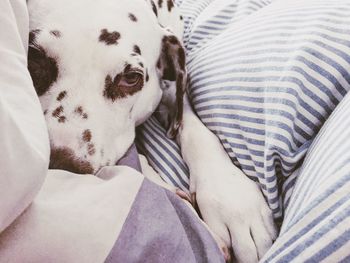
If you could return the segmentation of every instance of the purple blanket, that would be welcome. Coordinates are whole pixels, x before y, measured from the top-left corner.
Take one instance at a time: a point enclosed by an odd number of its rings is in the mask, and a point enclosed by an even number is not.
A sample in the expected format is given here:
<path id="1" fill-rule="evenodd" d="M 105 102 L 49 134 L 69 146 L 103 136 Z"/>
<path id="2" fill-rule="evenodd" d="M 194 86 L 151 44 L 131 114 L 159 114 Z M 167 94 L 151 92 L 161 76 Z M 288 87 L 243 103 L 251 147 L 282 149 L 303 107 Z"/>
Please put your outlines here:
<path id="1" fill-rule="evenodd" d="M 119 236 L 105 262 L 107 263 L 124 262 L 144 262 L 155 263 L 160 262 L 175 263 L 184 262 L 188 263 L 195 262 L 224 262 L 223 256 L 215 241 L 205 227 L 181 199 L 171 192 L 162 188 L 146 179 L 144 179 Z M 136 148 L 134 144 L 122 159 L 117 163 L 120 165 L 127 165 L 139 171 L 141 170 Z"/>

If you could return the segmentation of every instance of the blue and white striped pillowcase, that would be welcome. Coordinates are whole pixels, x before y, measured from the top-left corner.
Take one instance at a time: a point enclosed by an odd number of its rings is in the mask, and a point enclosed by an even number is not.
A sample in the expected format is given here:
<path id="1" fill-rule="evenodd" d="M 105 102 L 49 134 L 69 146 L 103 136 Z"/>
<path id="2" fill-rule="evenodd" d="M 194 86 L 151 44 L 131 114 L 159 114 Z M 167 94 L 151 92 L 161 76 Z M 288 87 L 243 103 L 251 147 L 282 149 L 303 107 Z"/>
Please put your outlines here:
<path id="1" fill-rule="evenodd" d="M 265 1 L 240 1 L 235 10 L 232 2 L 227 0 L 197 1 L 184 0 L 180 6 L 185 16 L 185 44 L 188 50 L 188 70 L 191 81 L 190 90 L 191 98 L 197 112 L 203 121 L 220 139 L 231 158 L 248 176 L 259 182 L 268 201 L 276 216 L 281 218 L 283 211 L 281 187 L 287 192 L 294 184 L 294 180 L 288 180 L 288 185 L 284 183 L 300 163 L 319 129 L 335 107 L 349 89 L 350 49 L 350 31 L 348 27 L 350 20 L 348 13 L 350 9 L 349 1 L 279 1 L 269 4 Z M 169 165 L 161 167 L 154 166 L 165 177 L 187 177 L 187 171 L 173 171 Z M 162 137 L 162 145 L 179 151 L 177 147 Z M 155 160 L 166 159 L 161 155 L 153 151 L 151 156 Z M 182 164 L 178 154 L 171 162 Z M 250 7 L 260 3 L 261 8 L 257 10 Z M 152 148 L 158 148 L 157 143 L 152 142 Z M 220 9 L 214 6 L 220 1 Z M 227 23 L 223 23 L 223 17 L 227 17 Z M 227 10 L 231 10 L 232 16 L 228 15 Z M 211 7 L 214 11 L 211 17 Z M 224 7 L 225 2 L 229 8 Z"/>
<path id="2" fill-rule="evenodd" d="M 284 221 L 278 239 L 261 262 L 292 262 L 298 260 L 298 262 L 349 262 L 350 240 L 350 232 L 349 228 L 350 220 L 350 139 L 350 94 L 348 94 L 334 111 L 320 131 L 309 150 L 302 166 L 298 171 L 298 178 L 285 213 Z"/>
<path id="3" fill-rule="evenodd" d="M 148 121 L 136 129 L 136 144 L 139 152 L 146 156 L 151 166 L 158 172 L 165 182 L 180 188 L 186 192 L 189 190 L 189 172 L 187 166 L 182 158 L 180 149 L 176 143 L 168 138 L 167 138 L 165 130 L 153 115 Z"/>
<path id="4" fill-rule="evenodd" d="M 263 7 L 269 4 L 272 0 L 242 1 L 212 0 L 186 0 L 182 1 L 177 1 L 185 18 L 184 43 L 187 53 L 196 52 L 210 40 L 222 32 L 233 23 L 234 23 L 248 16 Z"/>

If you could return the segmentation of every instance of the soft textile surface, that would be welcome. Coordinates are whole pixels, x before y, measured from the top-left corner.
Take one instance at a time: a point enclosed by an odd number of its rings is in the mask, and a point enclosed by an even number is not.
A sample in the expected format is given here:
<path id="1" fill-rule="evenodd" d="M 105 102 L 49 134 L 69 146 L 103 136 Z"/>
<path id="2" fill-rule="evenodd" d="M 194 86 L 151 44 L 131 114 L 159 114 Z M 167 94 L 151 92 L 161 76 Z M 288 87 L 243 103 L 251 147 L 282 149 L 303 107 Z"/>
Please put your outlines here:
<path id="1" fill-rule="evenodd" d="M 28 32 L 28 17 L 25 1 L 17 0 L 10 1 L 2 0 L 0 4 L 0 87 L 0 139 L 0 191 L 1 195 L 0 208 L 0 234 L 30 203 L 39 190 L 47 172 L 49 157 L 49 147 L 47 130 L 39 101 L 36 94 L 27 68 L 26 55 Z"/>
<path id="2" fill-rule="evenodd" d="M 135 169 L 140 172 L 142 172 L 141 170 L 141 166 L 137 150 L 135 144 L 133 144 L 125 154 L 117 163 L 117 165 L 123 165 L 131 167 Z"/>
<path id="3" fill-rule="evenodd" d="M 300 165 L 317 133 L 334 109 L 350 88 L 350 37 L 349 22 L 350 1 L 344 0 L 333 1 L 301 0 L 245 0 L 234 2 L 227 0 L 184 0 L 178 2 L 185 18 L 185 35 L 184 40 L 187 53 L 190 84 L 190 97 L 196 111 L 205 125 L 217 135 L 234 163 L 238 166 L 251 178 L 259 183 L 268 202 L 276 218 L 282 218 L 284 210 L 283 200 L 285 196 L 290 196 L 296 177 L 291 175 Z M 178 146 L 167 139 L 156 119 L 152 118 L 142 127 L 138 129 L 138 148 L 145 153 L 151 163 L 167 182 L 173 183 L 183 189 L 188 189 L 188 171 L 181 157 Z"/>
<path id="4" fill-rule="evenodd" d="M 350 94 L 348 94 L 334 111 L 315 139 L 307 154 L 303 165 L 294 174 L 298 178 L 285 213 L 285 218 L 281 230 L 279 238 L 261 261 L 264 262 L 350 262 L 350 141 Z"/>
<path id="5" fill-rule="evenodd" d="M 214 240 L 195 215 L 190 211 L 185 203 L 172 193 L 156 185 L 145 178 L 132 205 L 121 232 L 106 260 L 105 263 L 124 262 L 148 262 L 152 263 L 161 262 L 223 262 L 223 257 Z M 133 144 L 123 158 L 117 162 L 120 165 L 125 165 L 133 168 L 141 172 L 141 168 L 135 144 Z"/>
<path id="6" fill-rule="evenodd" d="M 49 170 L 41 190 L 32 203 L 5 231 L 0 234 L 0 262 L 78 262 L 94 263 L 103 262 L 108 255 L 121 230 L 136 196 L 143 181 L 144 177 L 134 169 L 123 166 L 106 167 L 99 172 L 98 176 L 109 179 L 101 179 L 92 175 L 79 175 L 60 170 Z"/>
<path id="7" fill-rule="evenodd" d="M 139 262 L 160 263 L 164 262 L 171 263 L 184 262 L 188 263 L 213 262 L 224 262 L 223 256 L 216 243 L 204 226 L 198 219 L 184 202 L 172 193 L 156 185 L 145 179 L 135 199 L 118 239 L 106 260 L 106 263 L 125 262 Z"/>

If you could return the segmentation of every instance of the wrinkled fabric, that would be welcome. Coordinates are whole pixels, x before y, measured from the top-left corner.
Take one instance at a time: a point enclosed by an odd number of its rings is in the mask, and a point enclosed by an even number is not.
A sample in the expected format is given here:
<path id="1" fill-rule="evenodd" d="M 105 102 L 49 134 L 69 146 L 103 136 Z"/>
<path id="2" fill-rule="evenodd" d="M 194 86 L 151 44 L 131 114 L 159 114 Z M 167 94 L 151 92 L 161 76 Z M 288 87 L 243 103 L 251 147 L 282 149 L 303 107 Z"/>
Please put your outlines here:
<path id="1" fill-rule="evenodd" d="M 0 84 L 0 150 L 0 233 L 30 204 L 42 185 L 48 169 L 49 153 L 49 143 L 47 130 L 40 104 L 27 69 L 27 57 L 26 53 L 28 37 L 28 15 L 25 1 L 19 0 L 1 0 L 0 5 Z"/>
<path id="2" fill-rule="evenodd" d="M 91 175 L 79 175 L 60 170 L 49 170 L 41 190 L 33 202 L 0 236 L 0 262 L 28 263 L 33 262 L 58 262 L 73 263 L 77 262 L 92 263 L 103 262 L 109 253 L 122 228 L 141 185 L 144 177 L 134 169 L 125 166 L 103 167 L 98 175 L 102 177 L 105 172 L 109 174 L 108 180 Z"/>
<path id="3" fill-rule="evenodd" d="M 206 228 L 199 220 L 199 219 L 187 205 L 182 200 L 172 193 L 160 187 L 145 179 L 136 197 L 132 207 L 117 241 L 107 259 L 105 263 L 126 262 L 160 263 L 164 262 L 171 263 L 184 262 L 188 263 L 213 262 L 217 263 L 224 262 L 223 254 L 219 249 L 216 243 Z"/>

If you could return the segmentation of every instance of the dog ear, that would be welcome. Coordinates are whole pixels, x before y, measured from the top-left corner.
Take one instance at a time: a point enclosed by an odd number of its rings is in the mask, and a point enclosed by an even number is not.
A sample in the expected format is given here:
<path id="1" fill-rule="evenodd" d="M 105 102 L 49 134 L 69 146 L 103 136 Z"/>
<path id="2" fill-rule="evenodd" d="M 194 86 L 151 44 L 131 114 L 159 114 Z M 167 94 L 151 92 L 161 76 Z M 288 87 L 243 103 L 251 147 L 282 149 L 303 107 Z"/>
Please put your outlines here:
<path id="1" fill-rule="evenodd" d="M 186 84 L 187 78 L 185 64 L 186 64 L 185 57 L 185 52 L 179 40 L 176 36 L 171 34 L 172 35 L 165 35 L 162 40 L 160 56 L 157 65 L 161 88 L 163 92 L 161 101 L 157 111 L 157 116 L 160 122 L 164 125 L 167 130 L 167 136 L 170 138 L 174 138 L 177 134 L 178 130 L 182 123 L 183 107 L 183 98 L 186 91 Z"/>

